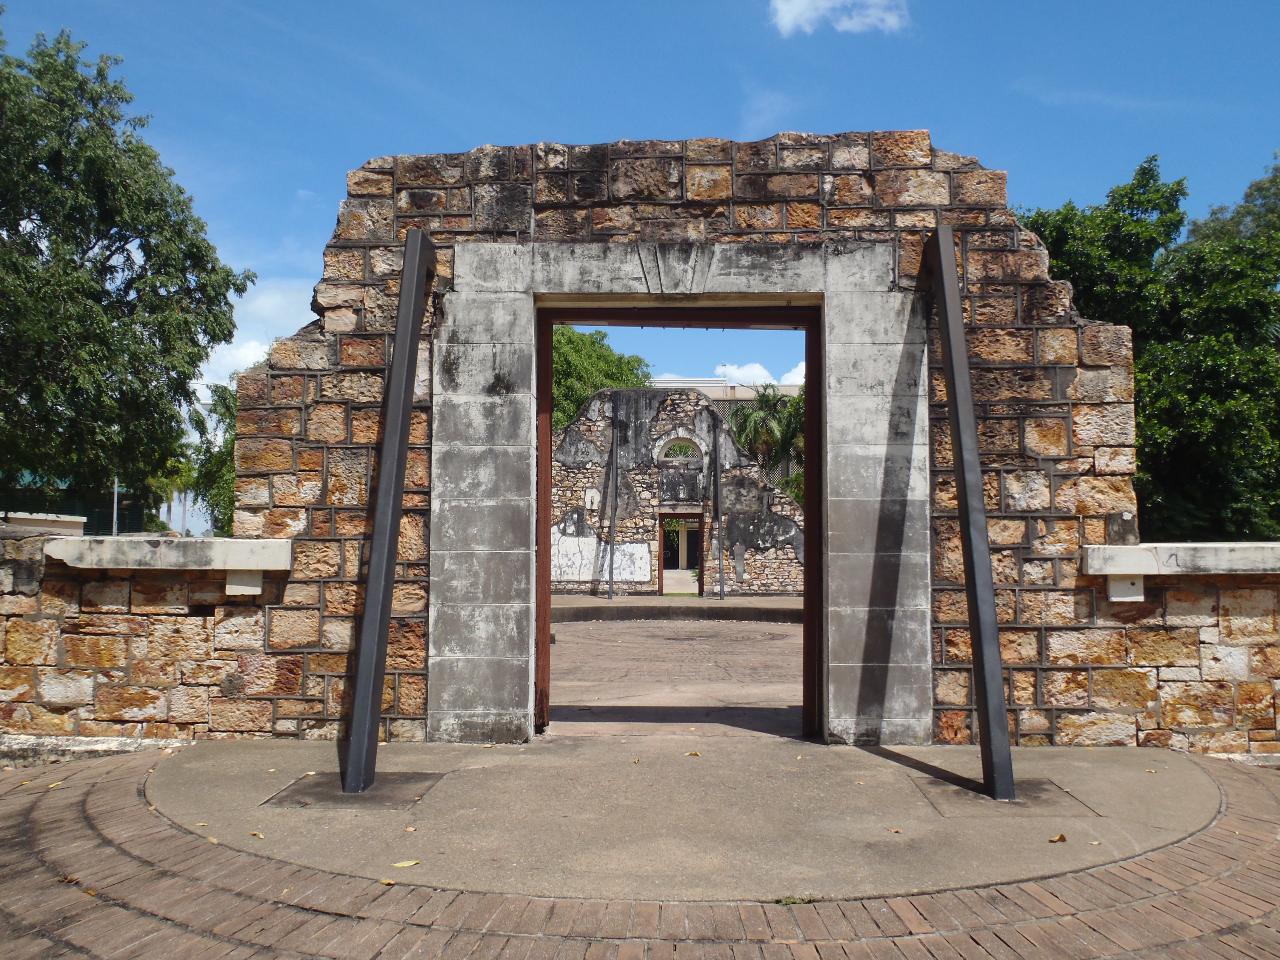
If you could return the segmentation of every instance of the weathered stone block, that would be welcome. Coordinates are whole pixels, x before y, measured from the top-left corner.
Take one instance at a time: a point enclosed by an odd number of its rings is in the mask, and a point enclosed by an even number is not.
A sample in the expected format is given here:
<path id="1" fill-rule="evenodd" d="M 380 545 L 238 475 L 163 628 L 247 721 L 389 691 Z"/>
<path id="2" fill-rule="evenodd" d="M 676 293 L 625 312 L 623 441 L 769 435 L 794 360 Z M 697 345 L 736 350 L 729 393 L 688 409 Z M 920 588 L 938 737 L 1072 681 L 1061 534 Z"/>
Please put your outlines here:
<path id="1" fill-rule="evenodd" d="M 11 733 L 37 735 L 70 735 L 75 729 L 76 711 L 59 713 L 45 708 L 34 703 L 20 702 L 0 703 L 0 730 Z"/>
<path id="2" fill-rule="evenodd" d="M 877 167 L 928 167 L 932 161 L 933 155 L 930 133 L 926 130 L 910 130 L 906 131 L 881 131 L 871 133 L 871 157 Z"/>
<path id="3" fill-rule="evenodd" d="M 1157 671 L 1152 668 L 1123 668 L 1093 671 L 1092 690 L 1093 706 L 1107 710 L 1143 710 L 1157 700 Z"/>
<path id="4" fill-rule="evenodd" d="M 1007 205 L 1007 174 L 1003 171 L 983 170 L 957 171 L 952 174 L 952 182 L 954 202 L 960 205 L 1003 207 Z"/>
<path id="5" fill-rule="evenodd" d="M 331 541 L 295 541 L 293 549 L 292 577 L 297 580 L 325 579 L 338 576 L 340 570 L 341 560 L 339 543 Z"/>
<path id="6" fill-rule="evenodd" d="M 283 656 L 271 654 L 249 654 L 238 657 L 238 674 L 242 684 L 243 693 L 248 696 L 277 695 L 291 696 L 301 693 L 303 664 L 301 656 Z"/>
<path id="7" fill-rule="evenodd" d="M 1060 745 L 1095 746 L 1117 746 L 1134 745 L 1137 735 L 1136 725 L 1133 716 L 1114 713 L 1091 713 L 1059 714 L 1056 721 L 1056 743 Z"/>
<path id="8" fill-rule="evenodd" d="M 267 732 L 271 729 L 272 709 L 272 702 L 212 697 L 209 702 L 209 723 L 211 731 L 238 732 Z"/>
<path id="9" fill-rule="evenodd" d="M 135 614 L 185 614 L 188 609 L 188 591 L 186 582 L 155 579 L 138 579 L 133 582 L 130 600 L 130 611 Z"/>
<path id="10" fill-rule="evenodd" d="M 56 665 L 57 659 L 58 622 L 54 620 L 40 620 L 12 619 L 7 622 L 5 637 L 5 658 L 11 665 Z"/>
<path id="11" fill-rule="evenodd" d="M 293 469 L 293 446 L 287 439 L 238 439 L 235 444 L 235 462 L 237 473 L 259 473 L 286 472 Z"/>
<path id="12" fill-rule="evenodd" d="M 64 649 L 64 663 L 71 667 L 116 668 L 126 666 L 128 659 L 127 640 L 122 636 L 103 636 L 66 634 L 63 639 Z"/>
<path id="13" fill-rule="evenodd" d="M 128 611 L 130 599 L 130 585 L 128 580 L 107 580 L 105 581 L 92 581 L 85 584 L 82 591 L 81 608 L 86 611 L 124 613 Z"/>
<path id="14" fill-rule="evenodd" d="M 167 717 L 168 707 L 166 695 L 162 691 L 136 686 L 98 686 L 94 701 L 95 718 L 102 720 L 140 721 L 151 720 L 163 720 Z"/>
<path id="15" fill-rule="evenodd" d="M 691 165 L 687 169 L 686 191 L 689 200 L 725 200 L 732 198 L 732 168 L 729 164 L 717 165 Z"/>
<path id="16" fill-rule="evenodd" d="M 1248 649 L 1244 647 L 1237 647 L 1215 644 L 1202 644 L 1200 648 L 1202 677 L 1206 680 L 1244 680 L 1249 674 L 1249 666 Z"/>
<path id="17" fill-rule="evenodd" d="M 39 698 L 45 705 L 62 706 L 77 706 L 90 703 L 94 700 L 94 673 L 89 671 L 42 667 L 37 669 L 37 687 Z"/>
<path id="18" fill-rule="evenodd" d="M 35 669 L 27 667 L 0 666 L 0 702 L 31 701 L 35 698 Z"/>
<path id="19" fill-rule="evenodd" d="M 876 199 L 883 207 L 917 207 L 944 206 L 950 204 L 950 182 L 947 174 L 923 170 L 893 170 L 874 173 L 873 178 Z"/>
<path id="20" fill-rule="evenodd" d="M 168 694 L 169 708 L 168 720 L 172 723 L 209 723 L 209 689 L 205 687 L 196 687 L 184 686 L 172 689 Z"/>
<path id="21" fill-rule="evenodd" d="M 1280 607 L 1276 588 L 1272 587 L 1227 589 L 1222 590 L 1220 600 L 1220 620 L 1221 642 L 1230 645 L 1280 643 Z"/>
<path id="22" fill-rule="evenodd" d="M 1076 444 L 1082 446 L 1133 446 L 1135 442 L 1135 423 L 1133 407 L 1127 403 L 1110 404 L 1076 404 L 1072 409 L 1073 431 Z"/>
<path id="23" fill-rule="evenodd" d="M 1088 705 L 1089 682 L 1089 672 L 1084 670 L 1046 670 L 1043 674 L 1044 704 L 1055 707 L 1084 707 Z"/>
<path id="24" fill-rule="evenodd" d="M 1225 682 L 1205 682 L 1163 682 L 1159 684 L 1159 691 L 1162 717 L 1166 728 L 1200 727 L 1230 725 L 1234 720 L 1234 693 L 1232 684 Z"/>
<path id="25" fill-rule="evenodd" d="M 1060 485 L 1057 492 L 1057 505 L 1059 509 L 1072 512 L 1082 516 L 1101 516 L 1126 511 L 1137 511 L 1136 495 L 1130 478 L 1126 476 L 1081 476 L 1069 479 Z"/>
<path id="26" fill-rule="evenodd" d="M 320 617 L 318 611 L 312 610 L 280 608 L 270 611 L 268 642 L 268 648 L 285 650 L 305 647 L 315 647 L 320 645 Z"/>
<path id="27" fill-rule="evenodd" d="M 1055 664 L 1112 665 L 1124 663 L 1126 659 L 1125 631 L 1121 630 L 1089 629 L 1052 631 L 1046 634 L 1046 649 L 1048 661 Z"/>
<path id="28" fill-rule="evenodd" d="M 1191 628 L 1162 629 L 1134 628 L 1127 631 L 1126 638 L 1129 662 L 1136 665 L 1151 666 L 1200 666 L 1198 630 Z"/>
<path id="29" fill-rule="evenodd" d="M 1132 354 L 1132 332 L 1130 327 L 1101 324 L 1091 324 L 1083 327 L 1081 331 L 1081 359 L 1084 364 L 1097 365 L 1131 367 L 1133 359 Z"/>

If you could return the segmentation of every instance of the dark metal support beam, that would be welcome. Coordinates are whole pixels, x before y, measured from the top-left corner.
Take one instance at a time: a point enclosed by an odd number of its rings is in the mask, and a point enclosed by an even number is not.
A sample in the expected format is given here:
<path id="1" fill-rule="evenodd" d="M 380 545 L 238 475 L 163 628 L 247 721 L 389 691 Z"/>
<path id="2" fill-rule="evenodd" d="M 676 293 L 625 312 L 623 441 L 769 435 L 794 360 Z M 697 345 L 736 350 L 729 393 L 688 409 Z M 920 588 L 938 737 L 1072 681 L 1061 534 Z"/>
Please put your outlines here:
<path id="1" fill-rule="evenodd" d="M 973 652 L 973 676 L 984 784 L 994 800 L 1013 800 L 1015 791 L 1002 674 L 994 589 L 969 360 L 956 265 L 954 236 L 951 226 L 940 226 L 926 243 L 924 264 L 932 289 L 939 318 L 962 545 L 968 613 Z"/>
<path id="2" fill-rule="evenodd" d="M 376 485 L 372 502 L 373 528 L 365 590 L 365 599 L 356 653 L 352 711 L 340 755 L 343 793 L 361 793 L 374 783 L 389 626 L 401 516 L 416 365 L 427 296 L 435 269 L 435 250 L 429 238 L 421 230 L 410 229 L 406 237 L 394 347 L 384 393 L 382 434 L 378 455 Z"/>

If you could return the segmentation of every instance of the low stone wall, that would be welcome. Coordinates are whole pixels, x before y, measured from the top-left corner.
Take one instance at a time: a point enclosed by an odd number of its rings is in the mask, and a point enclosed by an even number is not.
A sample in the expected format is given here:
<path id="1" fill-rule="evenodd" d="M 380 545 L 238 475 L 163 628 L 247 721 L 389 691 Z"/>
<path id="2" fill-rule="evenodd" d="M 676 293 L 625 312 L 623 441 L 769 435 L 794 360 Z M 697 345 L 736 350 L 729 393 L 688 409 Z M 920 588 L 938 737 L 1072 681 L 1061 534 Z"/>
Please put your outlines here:
<path id="1" fill-rule="evenodd" d="M 1280 688 L 1280 575 L 1147 577 L 1144 602 L 1109 602 L 1103 578 L 1080 577 L 1075 591 L 1049 596 L 1038 607 L 1015 609 L 1006 594 L 1000 605 L 1002 659 L 1005 667 L 1010 729 L 1020 745 L 1139 745 L 1218 753 L 1280 754 L 1275 697 Z M 970 743 L 974 737 L 970 668 L 971 648 L 962 599 L 935 614 L 935 620 L 952 623 L 935 631 L 935 738 L 942 743 Z"/>
<path id="2" fill-rule="evenodd" d="M 227 597 L 225 575 L 218 571 L 102 571 L 75 569 L 43 557 L 48 535 L 30 536 L 9 529 L 0 539 L 0 733 L 179 739 L 296 734 L 337 714 L 350 641 L 345 637 L 330 654 L 280 655 L 264 649 L 267 605 L 282 602 L 284 579 L 266 579 L 261 595 Z M 313 678 L 324 667 L 337 683 L 308 678 L 309 689 L 303 687 L 303 659 L 309 660 Z"/>

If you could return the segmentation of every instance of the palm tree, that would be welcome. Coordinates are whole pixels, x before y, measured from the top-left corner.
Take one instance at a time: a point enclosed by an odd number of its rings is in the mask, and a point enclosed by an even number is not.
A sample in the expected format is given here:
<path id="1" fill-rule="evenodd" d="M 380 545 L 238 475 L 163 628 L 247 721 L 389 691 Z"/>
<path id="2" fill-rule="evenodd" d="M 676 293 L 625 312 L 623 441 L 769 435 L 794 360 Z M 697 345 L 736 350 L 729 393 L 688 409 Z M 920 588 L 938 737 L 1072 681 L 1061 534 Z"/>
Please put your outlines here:
<path id="1" fill-rule="evenodd" d="M 757 388 L 755 396 L 750 403 L 735 406 L 730 415 L 730 427 L 737 442 L 746 451 L 767 471 L 785 463 L 803 464 L 804 438 L 804 408 L 803 387 L 799 396 L 793 398 L 782 394 L 773 384 L 763 384 Z"/>

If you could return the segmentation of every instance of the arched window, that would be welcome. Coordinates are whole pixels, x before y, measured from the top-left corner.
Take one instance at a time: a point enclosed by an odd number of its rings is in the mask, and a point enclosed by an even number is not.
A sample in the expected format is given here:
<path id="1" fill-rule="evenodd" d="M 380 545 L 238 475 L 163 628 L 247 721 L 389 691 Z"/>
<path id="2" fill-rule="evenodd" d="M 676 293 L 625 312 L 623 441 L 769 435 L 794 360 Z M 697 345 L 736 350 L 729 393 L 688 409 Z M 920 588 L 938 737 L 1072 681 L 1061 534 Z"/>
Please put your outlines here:
<path id="1" fill-rule="evenodd" d="M 703 453 L 696 441 L 683 437 L 677 436 L 666 441 L 659 450 L 658 459 L 662 461 L 681 463 L 702 463 Z"/>

